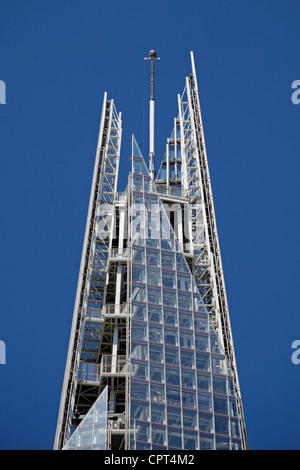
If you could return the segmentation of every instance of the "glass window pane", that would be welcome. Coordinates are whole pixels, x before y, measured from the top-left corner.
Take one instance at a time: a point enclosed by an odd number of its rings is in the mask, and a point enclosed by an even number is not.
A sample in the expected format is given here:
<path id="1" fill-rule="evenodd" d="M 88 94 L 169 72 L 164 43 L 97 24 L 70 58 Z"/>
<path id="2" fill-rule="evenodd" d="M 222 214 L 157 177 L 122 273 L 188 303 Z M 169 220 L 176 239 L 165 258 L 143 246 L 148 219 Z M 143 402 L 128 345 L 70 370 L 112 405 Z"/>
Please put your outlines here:
<path id="1" fill-rule="evenodd" d="M 181 410 L 178 406 L 177 408 L 175 407 L 168 406 L 167 409 L 167 424 L 172 426 L 181 427 Z"/>
<path id="2" fill-rule="evenodd" d="M 131 331 L 131 338 L 135 340 L 138 340 L 147 341 L 147 325 L 145 324 L 141 324 L 136 322 L 132 322 Z"/>
<path id="3" fill-rule="evenodd" d="M 166 328 L 165 326 L 164 331 L 164 341 L 165 345 L 178 346 L 179 342 L 178 341 L 178 330 L 176 329 Z"/>
<path id="4" fill-rule="evenodd" d="M 202 374 L 197 374 L 198 391 L 199 390 L 204 390 L 208 392 L 212 391 L 211 390 L 211 379 L 210 375 Z"/>
<path id="5" fill-rule="evenodd" d="M 177 430 L 172 428 L 168 428 L 168 448 L 171 449 L 181 449 L 183 448 L 182 443 L 182 437 L 181 432 Z"/>
<path id="6" fill-rule="evenodd" d="M 212 399 L 211 395 L 207 395 L 203 393 L 198 393 L 198 407 L 199 411 L 211 412 L 213 411 L 212 406 Z"/>
<path id="7" fill-rule="evenodd" d="M 132 359 L 130 366 L 132 376 L 134 376 L 134 378 L 143 380 L 147 380 L 149 379 L 148 374 L 148 365 L 144 363 L 140 363 L 133 360 Z"/>
<path id="8" fill-rule="evenodd" d="M 219 437 L 217 435 L 216 440 L 216 449 L 219 450 L 229 450 L 230 448 L 230 440 L 225 438 Z"/>
<path id="9" fill-rule="evenodd" d="M 161 326 L 157 325 L 149 325 L 149 342 L 152 343 L 163 343 L 163 331 Z"/>
<path id="10" fill-rule="evenodd" d="M 201 351 L 207 352 L 209 348 L 208 343 L 208 336 L 199 334 L 200 333 L 196 333 L 195 336 L 195 338 L 196 350 Z"/>
<path id="11" fill-rule="evenodd" d="M 162 276 L 163 286 L 164 287 L 172 289 L 175 289 L 176 287 L 175 282 L 176 284 L 176 279 L 175 274 L 176 273 L 163 270 Z"/>
<path id="12" fill-rule="evenodd" d="M 178 386 L 179 388 L 180 384 L 180 372 L 179 368 L 174 368 L 166 367 L 166 383 L 169 385 Z"/>
<path id="13" fill-rule="evenodd" d="M 159 269 L 153 268 L 149 268 L 148 266 L 147 273 L 147 281 L 148 285 L 153 286 L 161 286 L 161 273 Z"/>
<path id="14" fill-rule="evenodd" d="M 189 450 L 193 450 L 198 449 L 198 434 L 196 433 L 185 431 L 184 432 L 184 449 Z"/>
<path id="15" fill-rule="evenodd" d="M 162 251 L 161 254 L 162 263 L 162 267 L 167 270 L 174 270 L 175 268 L 175 258 L 173 253 Z"/>
<path id="16" fill-rule="evenodd" d="M 173 348 L 167 347 L 165 349 L 165 360 L 166 364 L 177 366 L 179 365 L 179 352 L 177 348 Z"/>
<path id="17" fill-rule="evenodd" d="M 147 443 L 150 439 L 150 424 L 136 421 L 136 427 L 135 425 L 136 435 L 136 440 L 141 442 L 145 442 Z"/>
<path id="18" fill-rule="evenodd" d="M 181 403 L 180 394 L 180 390 L 179 388 L 175 388 L 167 387 L 166 392 L 167 400 L 167 404 L 175 406 L 180 407 Z"/>
<path id="19" fill-rule="evenodd" d="M 163 363 L 164 361 L 163 346 L 158 345 L 154 344 L 150 344 L 149 346 L 150 362 Z"/>
<path id="20" fill-rule="evenodd" d="M 214 393 L 226 395 L 227 393 L 226 381 L 226 377 L 213 377 L 213 387 Z"/>
<path id="21" fill-rule="evenodd" d="M 202 354 L 197 352 L 196 355 L 196 364 L 197 370 L 205 372 L 209 372 L 210 370 L 210 356 L 207 354 Z"/>
<path id="22" fill-rule="evenodd" d="M 211 414 L 199 412 L 198 416 L 199 422 L 199 427 L 200 431 L 210 433 L 214 432 L 213 431 L 213 415 Z"/>
<path id="23" fill-rule="evenodd" d="M 149 419 L 149 404 L 147 403 L 140 402 L 133 400 L 131 400 L 131 415 L 132 419 L 146 421 Z"/>
<path id="24" fill-rule="evenodd" d="M 146 257 L 147 259 L 147 266 L 154 267 L 160 267 L 160 260 L 159 251 L 157 250 L 147 249 Z"/>
<path id="25" fill-rule="evenodd" d="M 147 315 L 146 306 L 133 303 L 132 304 L 132 309 L 133 317 L 136 319 L 142 320 L 146 320 L 147 319 Z"/>
<path id="26" fill-rule="evenodd" d="M 226 417 L 219 416 L 215 416 L 215 430 L 216 434 L 220 434 L 227 435 L 229 434 L 228 422 L 228 418 Z"/>
<path id="27" fill-rule="evenodd" d="M 150 381 L 152 382 L 156 382 L 163 383 L 164 381 L 164 368 L 160 366 L 162 365 L 150 363 Z"/>
<path id="28" fill-rule="evenodd" d="M 179 317 L 180 327 L 187 329 L 193 329 L 193 316 L 191 312 L 179 311 Z"/>
<path id="29" fill-rule="evenodd" d="M 176 307 L 177 305 L 177 300 L 176 291 L 163 289 L 163 301 L 165 306 L 170 307 Z"/>
<path id="30" fill-rule="evenodd" d="M 151 386 L 151 401 L 157 403 L 161 403 L 161 404 L 165 403 L 165 390 L 163 385 L 160 385 L 151 383 L 150 388 Z"/>
<path id="31" fill-rule="evenodd" d="M 149 397 L 149 386 L 147 383 L 143 382 L 138 382 L 133 379 L 131 380 L 130 395 L 132 399 L 148 401 Z"/>
<path id="32" fill-rule="evenodd" d="M 230 420 L 231 428 L 231 436 L 234 438 L 238 438 L 240 437 L 239 424 L 239 423 L 237 419 L 232 419 Z"/>
<path id="33" fill-rule="evenodd" d="M 148 345 L 149 344 L 131 340 L 131 356 L 134 360 L 135 359 L 143 361 L 147 361 L 148 359 Z"/>
<path id="34" fill-rule="evenodd" d="M 180 346 L 183 348 L 190 349 L 194 349 L 194 341 L 193 332 L 185 331 L 180 330 Z"/>
<path id="35" fill-rule="evenodd" d="M 214 437 L 213 435 L 209 436 L 204 434 L 200 434 L 200 449 L 203 450 L 213 450 L 214 448 Z"/>
<path id="36" fill-rule="evenodd" d="M 194 368 L 195 364 L 194 353 L 195 352 L 181 349 L 180 355 L 181 365 L 182 367 L 187 368 Z"/>
<path id="37" fill-rule="evenodd" d="M 186 291 L 190 291 L 191 287 L 191 279 L 190 275 L 188 275 L 177 273 L 177 287 L 179 290 Z"/>
<path id="38" fill-rule="evenodd" d="M 178 325 L 178 321 L 177 310 L 173 309 L 168 309 L 164 307 L 164 321 L 165 325 L 172 326 L 176 326 Z"/>
<path id="39" fill-rule="evenodd" d="M 163 308 L 150 305 L 148 307 L 148 312 L 149 322 L 157 323 L 161 323 L 162 321 L 162 309 Z"/>
<path id="40" fill-rule="evenodd" d="M 161 426 L 153 425 L 152 423 L 152 443 L 161 446 L 166 445 L 166 428 Z"/>
<path id="41" fill-rule="evenodd" d="M 137 265 L 133 265 L 132 270 L 132 282 L 145 283 L 145 268 L 142 266 Z"/>
<path id="42" fill-rule="evenodd" d="M 181 373 L 182 381 L 182 387 L 187 388 L 194 389 L 196 386 L 195 376 L 195 372 L 182 369 Z"/>
<path id="43" fill-rule="evenodd" d="M 159 288 L 152 287 L 148 287 L 148 302 L 154 304 L 160 305 L 161 303 L 161 289 Z"/>
<path id="44" fill-rule="evenodd" d="M 186 293 L 184 292 L 178 291 L 178 307 L 181 308 L 183 308 L 192 311 L 192 297 L 190 293 Z"/>
<path id="45" fill-rule="evenodd" d="M 196 391 L 191 391 L 184 389 L 182 389 L 182 406 L 188 408 L 196 408 L 197 404 L 196 405 L 197 398 Z"/>
<path id="46" fill-rule="evenodd" d="M 134 264 L 145 265 L 145 251 L 143 247 L 140 247 L 134 246 L 132 252 L 132 263 Z"/>
<path id="47" fill-rule="evenodd" d="M 201 316 L 197 314 L 194 314 L 194 323 L 195 331 L 202 332 L 208 332 L 208 321 L 207 317 Z"/>
<path id="48" fill-rule="evenodd" d="M 214 411 L 216 412 L 214 413 L 227 415 L 228 413 L 227 398 L 220 397 L 214 396 Z"/>
<path id="49" fill-rule="evenodd" d="M 156 404 L 152 403 L 151 406 L 151 419 L 152 423 L 163 424 L 167 423 L 166 422 L 166 417 L 165 406 L 163 405 Z"/>

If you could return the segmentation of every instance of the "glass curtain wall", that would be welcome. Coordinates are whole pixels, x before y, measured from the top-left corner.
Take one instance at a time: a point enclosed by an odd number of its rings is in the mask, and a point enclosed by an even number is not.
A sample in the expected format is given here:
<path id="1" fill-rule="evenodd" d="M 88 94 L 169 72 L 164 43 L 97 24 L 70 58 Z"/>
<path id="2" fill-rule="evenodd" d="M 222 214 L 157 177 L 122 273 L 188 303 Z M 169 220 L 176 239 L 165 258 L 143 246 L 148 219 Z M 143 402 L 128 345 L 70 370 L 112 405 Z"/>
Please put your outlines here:
<path id="1" fill-rule="evenodd" d="M 130 449 L 158 450 L 173 449 L 240 449 L 241 443 L 232 373 L 206 310 L 202 302 L 192 275 L 178 243 L 135 140 L 133 138 L 132 172 L 131 257 L 131 310 L 130 349 L 131 365 L 130 372 Z"/>

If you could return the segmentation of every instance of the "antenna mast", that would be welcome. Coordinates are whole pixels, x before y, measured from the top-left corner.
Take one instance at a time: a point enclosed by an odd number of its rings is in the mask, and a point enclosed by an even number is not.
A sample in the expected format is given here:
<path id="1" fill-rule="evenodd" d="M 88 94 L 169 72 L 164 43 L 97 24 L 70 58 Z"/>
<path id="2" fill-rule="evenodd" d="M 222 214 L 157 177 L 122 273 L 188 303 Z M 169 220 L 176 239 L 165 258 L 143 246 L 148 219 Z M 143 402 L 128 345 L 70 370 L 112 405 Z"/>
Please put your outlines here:
<path id="1" fill-rule="evenodd" d="M 155 111 L 154 88 L 154 60 L 159 60 L 161 59 L 156 57 L 156 53 L 154 50 L 150 50 L 149 56 L 143 60 L 151 60 L 151 94 L 150 99 L 149 122 L 149 171 L 151 179 L 154 180 L 155 173 L 154 158 L 154 131 Z"/>

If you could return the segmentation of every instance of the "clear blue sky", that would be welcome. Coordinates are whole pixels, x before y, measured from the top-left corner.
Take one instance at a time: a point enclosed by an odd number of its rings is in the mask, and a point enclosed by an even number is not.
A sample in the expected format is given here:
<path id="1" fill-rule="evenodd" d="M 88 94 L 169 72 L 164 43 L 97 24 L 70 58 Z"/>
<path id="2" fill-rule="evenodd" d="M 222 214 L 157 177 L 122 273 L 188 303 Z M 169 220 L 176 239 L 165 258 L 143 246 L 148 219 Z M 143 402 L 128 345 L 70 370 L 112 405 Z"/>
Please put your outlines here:
<path id="1" fill-rule="evenodd" d="M 161 59 L 156 72 L 157 130 L 157 160 L 164 150 L 177 110 L 177 94 L 183 90 L 185 77 L 190 71 L 190 50 L 194 51 L 208 154 L 231 319 L 250 449 L 299 449 L 299 408 L 300 366 L 291 363 L 292 342 L 300 338 L 299 293 L 299 139 L 300 105 L 291 103 L 292 81 L 300 79 L 299 47 L 300 23 L 300 1 L 256 0 L 122 1 L 34 0 L 28 1 L 2 0 L 0 4 L 0 79 L 6 83 L 6 105 L 0 105 L 0 222 L 0 284 L 1 294 L 0 339 L 6 343 L 7 363 L 0 366 L 0 449 L 51 449 L 53 444 L 74 303 L 103 95 L 106 90 L 123 114 L 123 139 L 121 169 L 121 190 L 125 186 L 129 165 L 131 133 L 135 134 L 141 150 L 147 150 L 148 79 L 149 65 L 143 60 L 153 48 Z"/>

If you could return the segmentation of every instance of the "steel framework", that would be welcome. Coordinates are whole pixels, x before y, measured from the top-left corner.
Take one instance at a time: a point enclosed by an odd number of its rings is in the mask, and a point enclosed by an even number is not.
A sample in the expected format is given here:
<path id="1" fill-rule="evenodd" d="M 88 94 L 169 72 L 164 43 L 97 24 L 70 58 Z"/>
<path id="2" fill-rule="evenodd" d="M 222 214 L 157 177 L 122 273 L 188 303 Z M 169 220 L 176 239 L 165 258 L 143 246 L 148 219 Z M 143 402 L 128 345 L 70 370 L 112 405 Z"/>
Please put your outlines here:
<path id="1" fill-rule="evenodd" d="M 58 449 L 247 449 L 247 438 L 230 321 L 204 136 L 194 59 L 191 51 L 192 72 L 185 82 L 183 93 L 178 96 L 178 112 L 171 137 L 167 139 L 166 152 L 154 181 L 154 141 L 150 143 L 150 172 L 133 137 L 132 168 L 126 191 L 118 193 L 117 188 L 122 128 L 121 114 L 117 112 L 113 101 L 104 96 L 89 207 L 65 374 L 54 447 Z M 155 115 L 150 103 L 150 120 Z M 150 50 L 150 58 L 156 58 L 155 52 Z M 155 127 L 152 121 L 150 131 Z"/>

